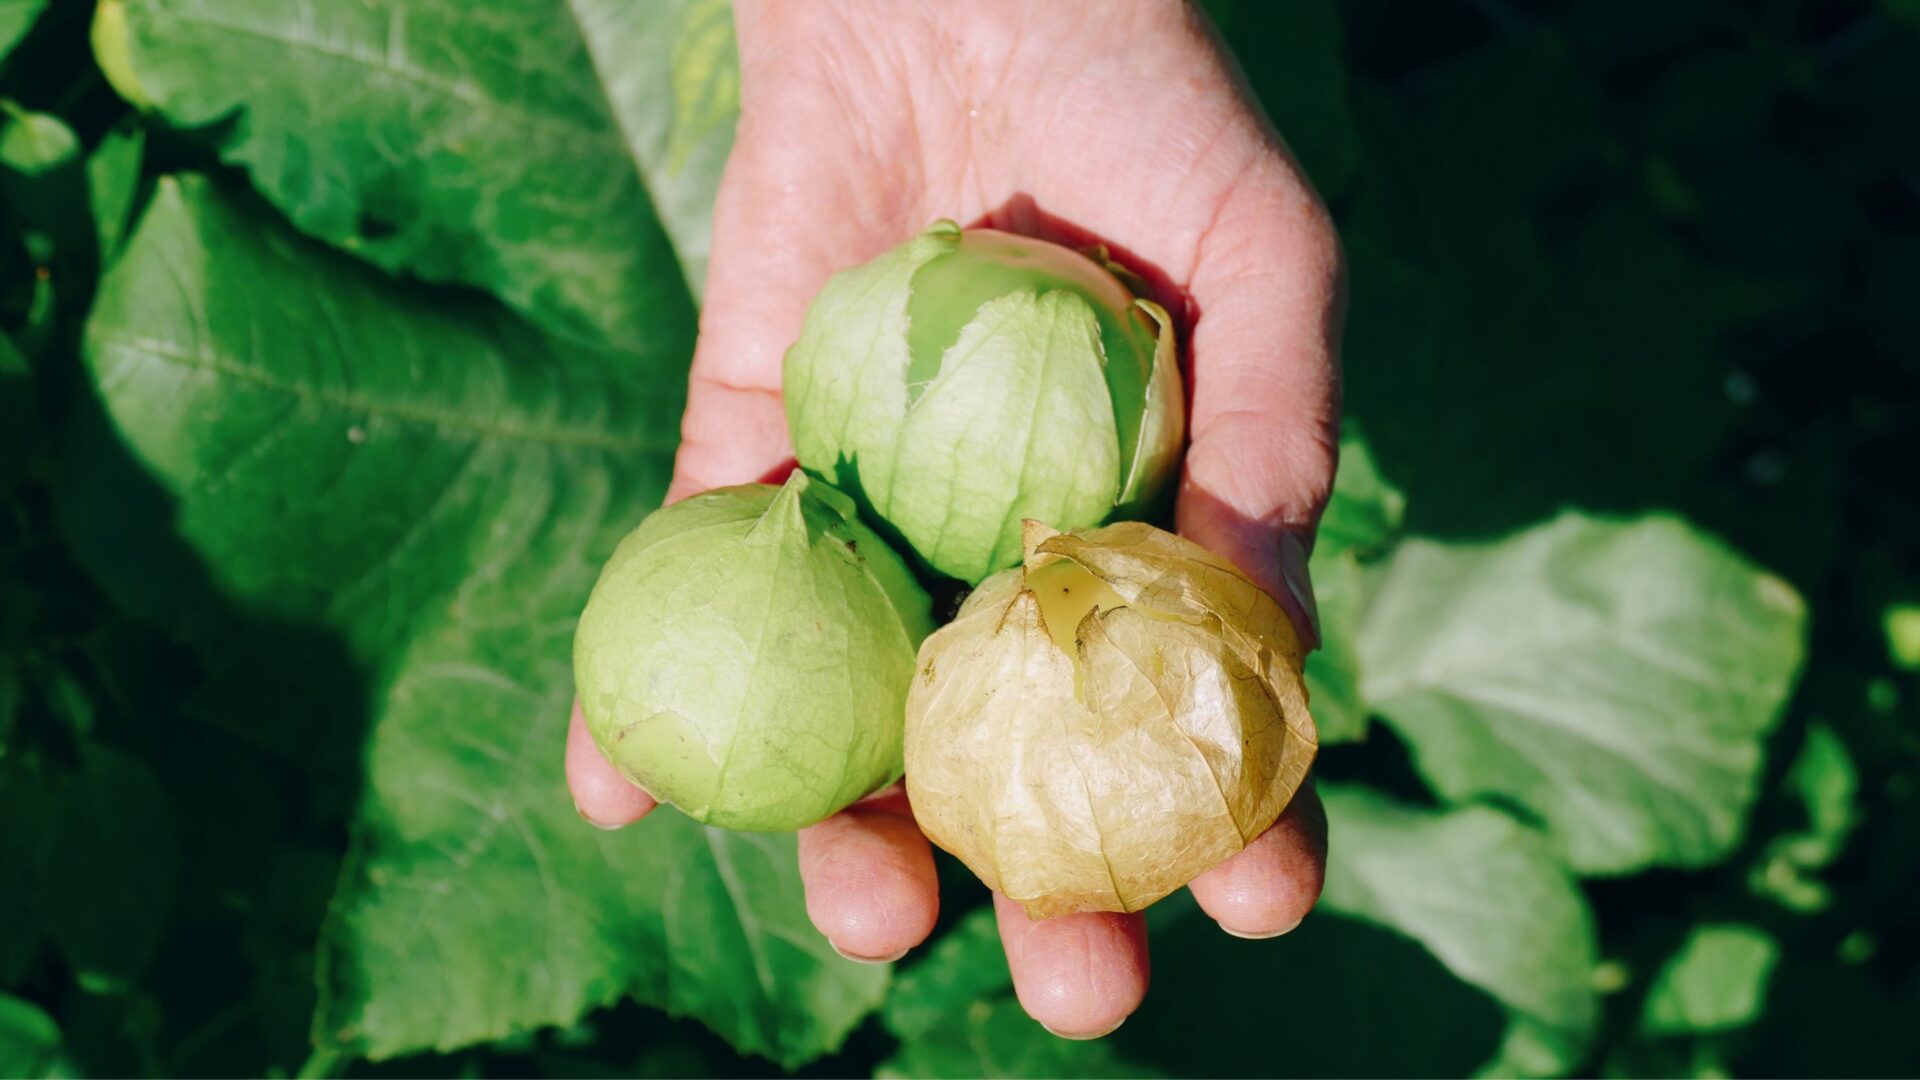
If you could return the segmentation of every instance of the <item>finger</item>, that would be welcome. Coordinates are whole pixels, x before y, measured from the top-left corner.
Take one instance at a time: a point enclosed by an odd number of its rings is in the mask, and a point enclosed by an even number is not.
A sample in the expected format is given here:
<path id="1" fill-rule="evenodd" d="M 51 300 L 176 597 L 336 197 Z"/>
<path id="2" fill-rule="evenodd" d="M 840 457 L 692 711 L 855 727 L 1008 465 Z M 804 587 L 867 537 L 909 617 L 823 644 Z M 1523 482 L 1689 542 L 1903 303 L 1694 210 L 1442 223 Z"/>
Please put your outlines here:
<path id="1" fill-rule="evenodd" d="M 808 914 L 815 926 L 844 957 L 867 962 L 891 962 L 928 937 L 938 916 L 938 884 L 930 846 L 913 821 L 900 784 L 799 832 L 798 855 Z"/>
<path id="2" fill-rule="evenodd" d="M 668 504 L 709 489 L 758 481 L 791 455 L 782 401 L 777 392 L 705 383 L 697 369 L 691 383 L 674 470 L 665 500 Z"/>
<path id="3" fill-rule="evenodd" d="M 1018 904 L 996 893 L 994 897 L 996 916 L 1018 999 L 1028 1015 L 1058 1036 L 1076 1039 L 1098 1038 L 1113 1031 L 1142 1004 L 1149 980 L 1149 962 L 1144 920 L 1138 913 L 1078 913 L 1031 921 Z"/>
<path id="4" fill-rule="evenodd" d="M 1324 810 L 1311 784 L 1302 788 L 1278 821 L 1241 851 L 1191 882 L 1189 888 L 1198 905 L 1228 933 L 1243 938 L 1267 938 L 1284 934 L 1298 925 L 1317 902 L 1324 880 L 1327 829 Z"/>
<path id="5" fill-rule="evenodd" d="M 1317 616 L 1305 567 L 1313 529 L 1332 487 L 1338 441 L 1338 354 L 1344 290 L 1339 244 L 1324 210 L 1277 149 L 1236 187 L 1204 244 L 1191 289 L 1199 313 L 1192 330 L 1192 425 L 1176 518 L 1183 534 L 1231 559 L 1286 606 L 1310 645 L 1317 640 Z"/>
<path id="6" fill-rule="evenodd" d="M 591 824 L 603 829 L 615 829 L 639 820 L 654 809 L 657 803 L 647 792 L 630 781 L 604 758 L 588 730 L 578 701 L 573 705 L 565 753 L 565 769 L 568 785 L 578 813 Z"/>
<path id="7" fill-rule="evenodd" d="M 906 135 L 907 113 L 888 123 L 886 110 L 849 111 L 849 84 L 864 86 L 864 81 L 804 48 L 794 49 L 777 9 L 748 6 L 737 12 L 742 104 L 733 145 L 716 195 L 711 252 L 673 491 L 675 497 L 708 487 L 755 481 L 791 452 L 780 392 L 784 354 L 799 333 L 808 305 L 833 272 L 871 260 L 922 225 L 899 192 L 901 169 L 888 149 Z M 870 147 L 849 133 L 877 129 L 890 132 Z M 831 12 L 798 16 L 802 21 L 839 21 Z M 848 145 L 829 145 L 838 136 Z"/>

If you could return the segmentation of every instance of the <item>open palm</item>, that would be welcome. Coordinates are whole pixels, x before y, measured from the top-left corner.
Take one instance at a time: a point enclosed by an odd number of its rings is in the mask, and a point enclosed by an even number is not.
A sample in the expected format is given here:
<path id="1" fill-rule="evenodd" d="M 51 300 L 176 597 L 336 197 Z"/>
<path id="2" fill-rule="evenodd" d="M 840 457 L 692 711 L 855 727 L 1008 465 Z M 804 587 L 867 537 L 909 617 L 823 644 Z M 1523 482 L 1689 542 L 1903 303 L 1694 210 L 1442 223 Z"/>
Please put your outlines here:
<path id="1" fill-rule="evenodd" d="M 781 362 L 811 299 L 832 272 L 873 259 L 941 216 L 1077 245 L 1100 241 L 1144 277 L 1187 332 L 1192 436 L 1175 511 L 1180 532 L 1231 559 L 1282 601 L 1312 641 L 1314 612 L 1305 572 L 1306 545 L 1332 481 L 1336 440 L 1340 271 L 1337 245 L 1324 210 L 1249 97 L 1199 14 L 1182 2 L 1047 2 L 781 4 L 736 0 L 743 97 L 738 132 L 716 202 L 713 248 L 681 446 L 669 498 L 774 476 L 792 459 L 780 396 Z M 933 858 L 896 786 L 800 833 L 800 863 L 811 919 L 839 951 L 858 959 L 889 960 L 925 939 L 939 909 Z M 1149 971 L 1141 917 L 1094 913 L 1030 922 L 1016 905 L 996 896 L 1000 928 L 1020 1001 L 1035 1018 L 1059 1034 L 1089 1038 L 1113 1029 L 1140 1004 Z M 1190 886 L 1199 905 L 1229 933 L 1259 938 L 1290 930 L 1314 904 L 1323 877 L 1324 821 L 1310 787 L 1265 835 Z M 576 709 L 567 747 L 567 777 L 582 815 L 606 828 L 635 822 L 655 804 L 599 757 Z"/>

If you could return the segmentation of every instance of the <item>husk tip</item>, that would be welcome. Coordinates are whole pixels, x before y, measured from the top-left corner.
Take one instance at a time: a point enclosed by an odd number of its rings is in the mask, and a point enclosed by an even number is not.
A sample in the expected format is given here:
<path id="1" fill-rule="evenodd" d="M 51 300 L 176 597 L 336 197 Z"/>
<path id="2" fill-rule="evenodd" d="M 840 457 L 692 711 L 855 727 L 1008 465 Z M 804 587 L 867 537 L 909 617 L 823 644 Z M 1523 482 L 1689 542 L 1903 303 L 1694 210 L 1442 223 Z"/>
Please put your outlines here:
<path id="1" fill-rule="evenodd" d="M 1039 553 L 1040 546 L 1054 537 L 1060 535 L 1059 531 L 1039 520 L 1029 518 L 1022 520 L 1021 536 L 1024 560 L 1028 565 L 1028 569 L 1033 569 L 1032 563 Z"/>

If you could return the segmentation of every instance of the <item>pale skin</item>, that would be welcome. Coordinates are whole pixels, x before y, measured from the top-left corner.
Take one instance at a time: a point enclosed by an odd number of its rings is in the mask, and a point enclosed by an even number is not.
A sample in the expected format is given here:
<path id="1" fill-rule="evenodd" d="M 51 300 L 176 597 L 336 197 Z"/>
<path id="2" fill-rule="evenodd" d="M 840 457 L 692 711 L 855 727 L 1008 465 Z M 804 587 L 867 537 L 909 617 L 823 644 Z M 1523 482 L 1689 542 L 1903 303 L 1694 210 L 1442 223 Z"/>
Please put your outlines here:
<path id="1" fill-rule="evenodd" d="M 683 432 L 669 498 L 776 476 L 792 459 L 780 394 L 782 361 L 811 299 L 832 272 L 868 261 L 941 217 L 1081 245 L 1097 239 L 1145 275 L 1186 331 L 1192 435 L 1175 506 L 1178 531 L 1230 559 L 1282 602 L 1310 641 L 1316 632 L 1304 557 L 1335 466 L 1342 269 L 1328 216 L 1197 12 L 1179 0 L 970 0 L 967 4 L 865 0 L 829 3 L 735 0 L 743 112 L 716 203 L 712 252 Z M 856 959 L 889 961 L 926 940 L 939 910 L 934 859 L 898 784 L 799 834 L 799 861 L 810 918 L 838 951 Z M 1078 914 L 1031 922 L 1011 901 L 995 897 L 997 920 L 1020 1002 L 1035 1019 L 1060 1036 L 1087 1038 L 1109 1033 L 1142 1003 L 1149 971 L 1145 926 L 1139 914 Z M 1227 933 L 1254 938 L 1281 935 L 1302 921 L 1321 891 L 1326 848 L 1324 814 L 1309 787 L 1266 834 L 1188 886 L 1200 908 Z M 575 708 L 565 754 L 568 781 L 581 816 L 606 829 L 634 824 L 656 805 L 600 756 Z"/>

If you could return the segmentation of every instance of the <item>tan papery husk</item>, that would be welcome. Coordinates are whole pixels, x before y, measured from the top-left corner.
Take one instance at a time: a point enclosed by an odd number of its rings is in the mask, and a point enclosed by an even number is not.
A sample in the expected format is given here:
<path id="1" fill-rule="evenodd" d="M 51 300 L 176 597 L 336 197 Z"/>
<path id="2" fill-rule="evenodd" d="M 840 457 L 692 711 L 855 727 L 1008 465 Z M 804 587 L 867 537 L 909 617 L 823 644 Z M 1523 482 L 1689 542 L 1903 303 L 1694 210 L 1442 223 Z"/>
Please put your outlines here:
<path id="1" fill-rule="evenodd" d="M 1132 522 L 1069 535 L 1028 522 L 1025 566 L 983 581 L 951 623 L 924 643 L 907 709 L 907 783 L 916 815 L 927 835 L 1037 919 L 1072 911 L 1138 911 L 1238 851 L 1275 821 L 1302 784 L 1318 746 L 1303 678 L 1300 642 L 1283 608 L 1220 558 L 1170 533 Z M 1117 592 L 1126 605 L 1087 614 L 1076 631 L 1077 658 L 1055 644 L 1024 574 L 1069 558 Z"/>

